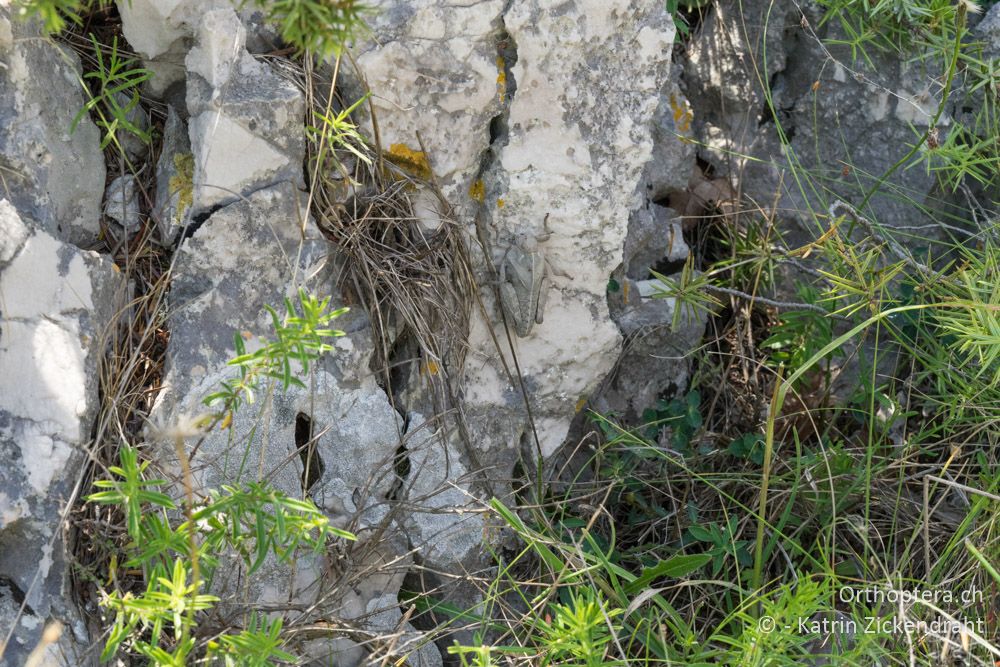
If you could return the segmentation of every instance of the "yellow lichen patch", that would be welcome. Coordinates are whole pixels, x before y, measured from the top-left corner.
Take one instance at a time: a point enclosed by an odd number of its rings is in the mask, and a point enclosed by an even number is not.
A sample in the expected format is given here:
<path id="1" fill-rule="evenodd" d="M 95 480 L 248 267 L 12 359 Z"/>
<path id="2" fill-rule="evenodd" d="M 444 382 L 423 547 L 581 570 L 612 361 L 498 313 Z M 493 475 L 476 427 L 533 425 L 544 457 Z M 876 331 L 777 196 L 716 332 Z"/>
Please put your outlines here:
<path id="1" fill-rule="evenodd" d="M 498 208 L 502 208 L 505 206 L 505 202 L 503 198 L 498 198 L 496 204 Z"/>
<path id="2" fill-rule="evenodd" d="M 478 203 L 482 204 L 485 199 L 485 187 L 483 182 L 481 179 L 477 179 L 470 185 L 469 194 L 472 199 Z"/>
<path id="3" fill-rule="evenodd" d="M 587 397 L 581 397 L 576 403 L 575 408 L 575 412 L 577 413 L 581 412 L 587 403 Z"/>
<path id="4" fill-rule="evenodd" d="M 414 150 L 402 143 L 391 144 L 385 156 L 393 163 L 415 176 L 425 180 L 429 180 L 431 176 L 431 171 L 429 162 L 425 153 L 421 151 Z"/>
<path id="5" fill-rule="evenodd" d="M 185 211 L 193 204 L 194 155 L 190 153 L 179 153 L 174 155 L 173 161 L 176 172 L 169 180 L 168 189 L 170 195 L 178 194 L 178 200 L 176 210 L 176 219 L 183 218 Z"/>
<path id="6" fill-rule="evenodd" d="M 501 56 L 497 56 L 496 61 L 498 75 L 496 80 L 498 97 L 500 102 L 504 102 L 506 91 L 506 70 L 505 59 Z"/>
<path id="7" fill-rule="evenodd" d="M 439 370 L 439 366 L 435 361 L 431 360 L 427 360 L 424 365 L 424 370 L 426 374 L 430 376 L 434 376 L 438 374 Z"/>
<path id="8" fill-rule="evenodd" d="M 693 113 L 687 103 L 683 104 L 679 103 L 675 95 L 671 94 L 669 101 L 673 113 L 673 117 L 676 129 L 680 132 L 689 132 L 693 118 Z"/>

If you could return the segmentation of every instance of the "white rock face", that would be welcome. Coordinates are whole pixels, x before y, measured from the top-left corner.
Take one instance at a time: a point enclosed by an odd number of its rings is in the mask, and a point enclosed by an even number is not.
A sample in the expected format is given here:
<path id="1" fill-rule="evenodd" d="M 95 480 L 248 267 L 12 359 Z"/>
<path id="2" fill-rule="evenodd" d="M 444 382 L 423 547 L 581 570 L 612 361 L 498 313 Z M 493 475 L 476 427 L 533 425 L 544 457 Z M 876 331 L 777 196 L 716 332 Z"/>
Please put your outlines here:
<path id="1" fill-rule="evenodd" d="M 425 142 L 432 165 L 449 201 L 468 211 L 468 188 L 476 177 L 480 159 L 489 142 L 489 120 L 501 112 L 506 87 L 504 65 L 499 62 L 496 45 L 496 25 L 504 6 L 503 0 L 489 0 L 473 3 L 450 0 L 384 0 L 372 4 L 377 12 L 372 23 L 375 40 L 359 49 L 358 64 L 374 94 L 372 98 L 384 146 L 391 150 L 395 144 L 419 152 L 418 131 Z"/>
<path id="2" fill-rule="evenodd" d="M 36 221 L 56 238 L 85 247 L 96 241 L 100 228 L 100 210 L 105 171 L 98 130 L 85 114 L 73 132 L 71 126 L 77 111 L 85 104 L 79 60 L 76 55 L 41 37 L 36 28 L 12 17 L 6 3 L 0 3 L 0 195 L 9 199 L 21 215 Z"/>
<path id="3" fill-rule="evenodd" d="M 101 340 L 115 310 L 114 305 L 122 282 L 110 262 L 61 242 L 38 227 L 24 223 L 8 200 L 0 200 L 0 456 L 6 463 L 0 467 L 0 581 L 14 593 L 0 591 L 0 628 L 17 628 L 3 658 L 19 665 L 36 644 L 46 621 L 55 616 L 71 627 L 79 622 L 67 603 L 67 569 L 62 544 L 62 514 L 80 475 L 97 405 L 97 364 L 103 349 Z M 56 664 L 82 664 L 74 653 L 72 630 L 61 643 L 68 654 Z M 28 602 L 24 614 L 18 615 L 20 598 Z"/>
<path id="4" fill-rule="evenodd" d="M 674 27 L 661 5 L 637 5 L 627 0 L 581 2 L 556 13 L 539 1 L 514 1 L 505 16 L 506 29 L 517 46 L 517 62 L 513 69 L 517 87 L 510 105 L 508 143 L 498 151 L 499 166 L 486 187 L 487 204 L 501 251 L 519 237 L 552 235 L 540 244 L 550 266 L 550 285 L 543 323 L 536 325 L 529 337 L 514 339 L 519 363 L 532 389 L 533 407 L 542 453 L 548 455 L 563 441 L 574 413 L 616 361 L 621 342 L 620 333 L 608 314 L 606 293 L 609 275 L 620 262 L 630 211 L 639 206 L 642 171 L 652 151 L 651 124 L 657 110 L 660 91 L 667 81 Z M 467 368 L 469 387 L 509 386 L 497 370 L 496 360 L 475 358 Z M 469 401 L 485 407 L 497 399 L 495 390 L 469 394 Z M 473 330 L 472 350 L 489 349 L 484 327 Z M 493 368 L 482 369 L 484 360 Z"/>

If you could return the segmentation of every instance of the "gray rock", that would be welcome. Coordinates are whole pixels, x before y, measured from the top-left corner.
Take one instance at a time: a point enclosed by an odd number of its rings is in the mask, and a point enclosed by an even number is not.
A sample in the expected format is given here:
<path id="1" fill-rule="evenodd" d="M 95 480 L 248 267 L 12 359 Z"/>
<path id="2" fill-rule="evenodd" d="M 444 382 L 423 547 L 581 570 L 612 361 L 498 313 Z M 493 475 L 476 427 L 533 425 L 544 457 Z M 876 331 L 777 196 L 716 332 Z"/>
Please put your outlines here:
<path id="1" fill-rule="evenodd" d="M 156 197 L 154 217 L 159 230 L 161 242 L 167 245 L 173 243 L 179 230 L 190 218 L 193 195 L 194 162 L 186 125 L 174 108 L 169 106 L 163 132 L 163 141 L 161 153 L 156 170 Z"/>
<path id="2" fill-rule="evenodd" d="M 10 8 L 0 5 L 0 36 L 0 62 L 0 196 L 10 200 L 22 216 L 36 221 L 48 232 L 66 242 L 85 247 L 96 241 L 100 228 L 101 197 L 104 190 L 105 169 L 98 130 L 85 113 L 74 132 L 70 129 L 75 115 L 84 105 L 80 63 L 75 53 L 41 37 L 36 27 L 12 17 Z"/>
<path id="3" fill-rule="evenodd" d="M 304 97 L 295 85 L 249 54 L 244 47 L 245 31 L 235 12 L 230 8 L 207 12 L 202 18 L 196 44 L 187 57 L 187 108 L 190 115 L 189 132 L 194 158 L 193 215 L 233 201 L 260 188 L 283 182 L 302 187 L 302 166 L 304 158 Z"/>
<path id="4" fill-rule="evenodd" d="M 394 482 L 393 463 L 398 441 L 398 416 L 369 373 L 359 377 L 341 366 L 367 365 L 368 357 L 354 357 L 355 350 L 372 350 L 367 327 L 353 325 L 355 333 L 336 340 L 338 353 L 319 361 L 303 379 L 307 387 L 284 390 L 265 380 L 254 403 L 239 409 L 229 429 L 215 431 L 207 437 L 191 463 L 199 490 L 264 478 L 284 493 L 301 498 L 305 490 L 338 526 L 350 526 L 362 537 L 386 516 L 386 498 Z M 283 311 L 282 301 L 325 254 L 326 246 L 310 222 L 306 239 L 301 238 L 302 223 L 295 216 L 304 206 L 290 185 L 263 189 L 212 214 L 179 248 L 171 293 L 170 340 L 165 391 L 156 407 L 155 418 L 165 432 L 189 416 L 205 412 L 202 399 L 236 374 L 227 361 L 235 355 L 233 333 L 240 332 L 251 350 L 260 337 L 273 337 L 270 316 L 263 307 L 274 306 Z M 318 593 L 322 567 L 299 560 L 294 574 L 277 562 L 269 562 L 251 584 L 250 599 L 270 602 L 282 596 L 311 601 Z M 177 475 L 171 442 L 163 442 L 158 455 L 168 474 Z M 316 439 L 309 467 L 318 473 L 318 481 L 303 477 L 307 440 L 303 432 Z M 307 287 L 322 297 L 333 285 L 331 275 L 324 271 Z M 238 577 L 241 569 L 235 562 L 226 569 L 227 576 Z M 334 327 L 352 328 L 350 319 L 334 322 Z"/>
<path id="5" fill-rule="evenodd" d="M 654 123 L 653 136 L 653 149 L 644 174 L 647 200 L 662 201 L 673 193 L 682 191 L 687 187 L 688 181 L 695 155 L 695 145 L 692 140 L 693 116 L 690 106 L 675 80 L 670 80 L 666 93 L 661 96 Z"/>
<path id="6" fill-rule="evenodd" d="M 407 454 L 409 474 L 403 482 L 402 500 L 408 508 L 407 533 L 416 553 L 426 562 L 434 563 L 450 571 L 474 565 L 480 551 L 483 533 L 483 520 L 476 510 L 479 502 L 472 491 L 474 478 L 468 475 L 460 450 L 450 451 L 445 440 L 432 427 L 434 422 L 425 422 L 420 414 L 410 413 L 410 435 L 407 441 Z"/>
<path id="7" fill-rule="evenodd" d="M 672 209 L 650 204 L 632 212 L 630 217 L 627 236 L 624 247 L 624 268 L 626 276 L 634 280 L 645 280 L 651 278 L 650 270 L 655 268 L 662 273 L 665 269 L 661 266 L 657 269 L 658 264 L 684 262 L 688 257 L 689 249 L 684 240 L 680 219 Z"/>
<path id="8" fill-rule="evenodd" d="M 852 62 L 848 47 L 829 46 L 835 61 L 821 67 L 828 54 L 801 25 L 803 17 L 812 27 L 821 25 L 817 8 L 804 4 L 805 17 L 790 0 L 773 3 L 755 0 L 738 6 L 728 2 L 711 11 L 689 46 L 684 67 L 686 92 L 693 107 L 695 136 L 704 147 L 700 152 L 717 168 L 716 176 L 729 176 L 748 200 L 775 204 L 785 241 L 793 246 L 816 238 L 815 210 L 826 210 L 822 202 L 804 200 L 802 189 L 794 185 L 787 153 L 794 151 L 798 170 L 806 170 L 818 177 L 827 198 L 859 203 L 867 190 L 921 137 L 938 105 L 940 91 L 930 90 L 926 83 L 942 73 L 927 70 L 930 61 L 902 61 L 870 49 L 874 67 Z M 905 199 L 910 198 L 919 203 L 935 198 L 936 178 L 922 167 L 899 170 L 889 178 L 881 193 L 872 198 L 867 215 L 884 225 L 916 225 L 932 222 Z M 766 74 L 777 116 L 768 108 L 752 63 L 761 63 L 766 45 Z M 742 12 L 742 25 L 768 25 L 764 39 L 754 32 L 748 37 L 732 18 Z M 820 38 L 840 38 L 838 22 L 829 20 L 819 31 Z M 779 122 L 791 149 L 783 148 L 776 129 Z M 940 122 L 943 130 L 950 122 L 947 113 Z"/>
<path id="9" fill-rule="evenodd" d="M 114 220 L 130 234 L 135 233 L 141 225 L 138 197 L 135 177 L 131 175 L 125 175 L 117 178 L 108 186 L 105 197 L 104 211 L 106 216 Z"/>
<path id="10" fill-rule="evenodd" d="M 102 339 L 113 316 L 122 281 L 110 262 L 57 240 L 46 231 L 21 220 L 10 203 L 0 200 L 0 248 L 0 454 L 5 462 L 0 474 L 0 634 L 13 627 L 13 637 L 4 654 L 5 664 L 20 665 L 38 642 L 44 626 L 51 620 L 60 620 L 67 629 L 50 651 L 67 653 L 59 664 L 85 664 L 84 658 L 71 655 L 86 645 L 86 633 L 71 600 L 63 532 L 66 506 L 75 496 L 86 459 L 86 448 L 98 404 L 98 361 L 103 352 Z"/>
<path id="11" fill-rule="evenodd" d="M 143 66 L 154 72 L 154 77 L 144 84 L 145 92 L 155 97 L 175 103 L 175 91 L 183 86 L 186 75 L 185 59 L 197 33 L 203 16 L 208 12 L 219 9 L 229 9 L 238 4 L 228 0 L 173 0 L 165 3 L 158 0 L 117 0 L 123 24 L 123 31 L 133 49 L 142 56 Z M 252 6 L 239 9 L 238 13 L 246 31 L 247 48 L 252 54 L 273 51 L 280 43 L 275 27 L 266 22 L 262 11 Z"/>
<path id="12" fill-rule="evenodd" d="M 366 625 L 374 631 L 398 634 L 393 652 L 396 655 L 406 655 L 407 663 L 413 667 L 439 667 L 443 665 L 442 657 L 437 647 L 420 633 L 415 631 L 409 623 L 403 623 L 399 604 L 393 595 L 385 595 L 371 601 L 368 605 L 367 611 L 369 615 Z"/>
<path id="13" fill-rule="evenodd" d="M 126 129 L 119 129 L 115 135 L 124 153 L 134 166 L 141 165 L 141 161 L 149 150 L 149 144 L 144 141 L 136 134 Z M 150 133 L 150 117 L 140 101 L 125 116 L 126 120 L 142 133 Z M 131 97 L 123 92 L 117 95 L 117 102 L 123 108 L 127 108 L 131 101 Z"/>
<path id="14" fill-rule="evenodd" d="M 682 310 L 677 327 L 673 323 L 677 304 L 674 298 L 654 298 L 658 281 L 650 280 L 634 281 L 625 277 L 618 292 L 609 294 L 611 312 L 625 339 L 623 350 L 615 370 L 595 404 L 598 412 L 616 414 L 627 423 L 638 424 L 645 409 L 655 406 L 658 399 L 665 395 L 683 392 L 688 385 L 692 353 L 699 345 L 704 334 L 708 316 L 702 311 Z"/>
<path id="15" fill-rule="evenodd" d="M 993 4 L 975 27 L 974 32 L 978 40 L 984 41 L 984 54 L 988 57 L 997 57 L 1000 53 L 1000 5 Z"/>

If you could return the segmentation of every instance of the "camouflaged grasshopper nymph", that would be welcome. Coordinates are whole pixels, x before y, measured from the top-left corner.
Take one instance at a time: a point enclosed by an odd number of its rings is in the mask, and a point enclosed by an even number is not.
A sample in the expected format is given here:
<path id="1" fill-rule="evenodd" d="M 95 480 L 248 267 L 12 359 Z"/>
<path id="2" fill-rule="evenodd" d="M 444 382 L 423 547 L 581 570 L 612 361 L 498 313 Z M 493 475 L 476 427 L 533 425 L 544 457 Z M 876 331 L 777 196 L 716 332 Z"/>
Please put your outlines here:
<path id="1" fill-rule="evenodd" d="M 501 262 L 499 273 L 499 285 L 500 303 L 508 322 L 512 324 L 517 335 L 523 338 L 529 336 L 534 325 L 543 323 L 546 294 L 546 279 L 552 271 L 539 244 L 549 239 L 551 235 L 547 228 L 548 214 L 544 220 L 545 234 L 519 237 L 510 245 Z"/>

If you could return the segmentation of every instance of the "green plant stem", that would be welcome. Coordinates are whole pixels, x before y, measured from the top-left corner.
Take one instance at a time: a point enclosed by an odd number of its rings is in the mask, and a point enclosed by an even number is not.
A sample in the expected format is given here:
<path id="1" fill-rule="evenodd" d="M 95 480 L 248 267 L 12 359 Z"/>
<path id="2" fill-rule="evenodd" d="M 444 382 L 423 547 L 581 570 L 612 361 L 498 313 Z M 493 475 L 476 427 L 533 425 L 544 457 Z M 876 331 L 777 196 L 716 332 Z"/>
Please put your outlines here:
<path id="1" fill-rule="evenodd" d="M 197 527 L 194 517 L 194 500 L 193 477 L 188 456 L 185 451 L 183 437 L 175 437 L 174 442 L 175 452 L 182 468 L 183 478 L 185 489 L 185 513 L 188 524 L 188 545 L 191 564 L 192 596 L 192 602 L 186 610 L 187 621 L 183 625 L 180 646 L 188 640 L 190 628 L 194 626 L 194 619 L 195 605 L 193 601 L 197 599 L 201 583 L 197 540 L 196 535 Z"/>
<path id="2" fill-rule="evenodd" d="M 775 383 L 775 390 L 772 396 L 766 428 L 765 445 L 757 521 L 757 529 L 754 562 L 751 585 L 752 591 L 756 594 L 759 588 L 762 574 L 765 529 L 767 524 L 766 519 L 767 499 L 771 470 L 774 439 L 775 417 L 780 408 L 779 393 L 783 399 L 784 386 L 782 381 L 783 365 L 779 367 Z M 756 618 L 760 611 L 760 599 L 753 607 L 753 613 Z"/>

